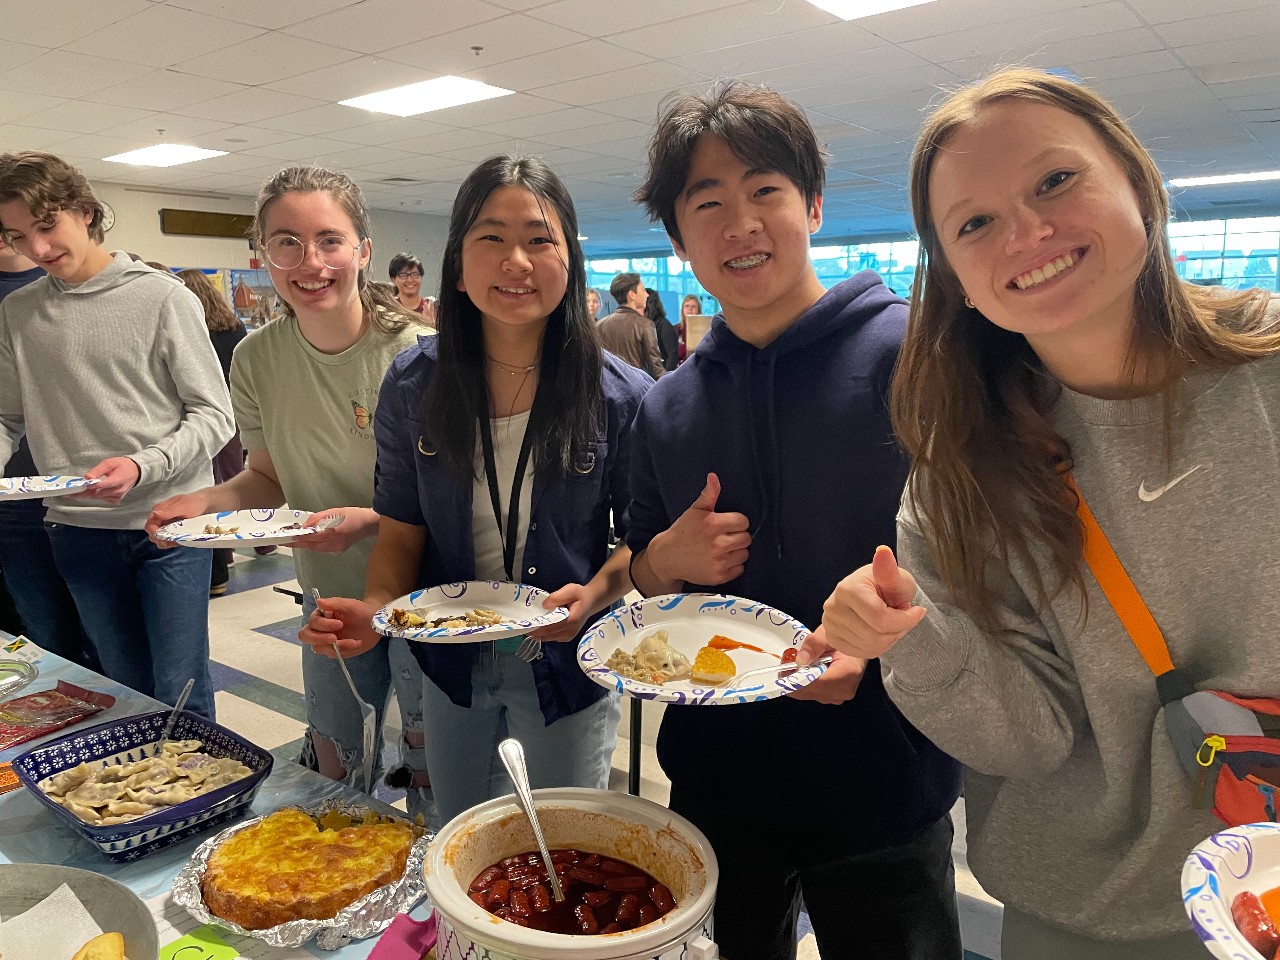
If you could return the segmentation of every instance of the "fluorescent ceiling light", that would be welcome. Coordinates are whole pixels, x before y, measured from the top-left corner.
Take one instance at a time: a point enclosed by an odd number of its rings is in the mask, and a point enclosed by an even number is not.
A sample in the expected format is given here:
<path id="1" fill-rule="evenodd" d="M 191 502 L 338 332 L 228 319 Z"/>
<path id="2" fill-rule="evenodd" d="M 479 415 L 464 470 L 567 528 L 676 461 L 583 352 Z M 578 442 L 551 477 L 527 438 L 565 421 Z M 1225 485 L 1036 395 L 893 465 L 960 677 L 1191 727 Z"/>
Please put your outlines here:
<path id="1" fill-rule="evenodd" d="M 148 147 L 104 158 L 105 161 L 144 166 L 167 167 L 219 156 L 226 155 L 226 151 L 209 150 L 185 145 L 169 144 L 159 144 Z"/>
<path id="2" fill-rule="evenodd" d="M 433 80 L 416 83 L 342 101 L 341 104 L 371 111 L 405 117 L 512 94 L 514 91 L 454 76 L 444 76 Z"/>
<path id="3" fill-rule="evenodd" d="M 808 0 L 811 4 L 842 19 L 847 21 L 933 2 L 933 0 Z"/>
<path id="4" fill-rule="evenodd" d="M 1223 175 L 1174 179 L 1169 181 L 1169 185 L 1173 187 L 1186 187 L 1241 183 L 1276 180 L 1280 180 L 1280 170 Z"/>

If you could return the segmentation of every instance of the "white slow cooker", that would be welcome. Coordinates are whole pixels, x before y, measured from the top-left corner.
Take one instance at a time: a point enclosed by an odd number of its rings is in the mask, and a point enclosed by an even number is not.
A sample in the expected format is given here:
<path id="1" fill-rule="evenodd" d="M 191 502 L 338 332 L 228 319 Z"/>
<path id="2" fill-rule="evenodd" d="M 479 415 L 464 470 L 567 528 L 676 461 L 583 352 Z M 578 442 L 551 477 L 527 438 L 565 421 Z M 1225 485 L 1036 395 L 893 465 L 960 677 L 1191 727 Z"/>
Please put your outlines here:
<path id="1" fill-rule="evenodd" d="M 718 875 L 717 861 L 705 836 L 691 822 L 650 801 L 624 794 L 584 788 L 558 788 L 532 791 L 548 847 L 573 848 L 615 857 L 644 869 L 671 889 L 677 906 L 660 920 L 636 929 L 608 935 L 576 936 L 548 933 L 505 922 L 476 905 L 467 895 L 468 884 L 485 869 L 507 857 L 537 848 L 528 820 L 511 797 L 493 800 L 462 813 L 447 824 L 432 841 L 424 866 L 428 896 L 435 906 L 438 924 L 437 960 L 622 960 L 716 960 L 719 955 L 713 939 L 712 912 Z"/>

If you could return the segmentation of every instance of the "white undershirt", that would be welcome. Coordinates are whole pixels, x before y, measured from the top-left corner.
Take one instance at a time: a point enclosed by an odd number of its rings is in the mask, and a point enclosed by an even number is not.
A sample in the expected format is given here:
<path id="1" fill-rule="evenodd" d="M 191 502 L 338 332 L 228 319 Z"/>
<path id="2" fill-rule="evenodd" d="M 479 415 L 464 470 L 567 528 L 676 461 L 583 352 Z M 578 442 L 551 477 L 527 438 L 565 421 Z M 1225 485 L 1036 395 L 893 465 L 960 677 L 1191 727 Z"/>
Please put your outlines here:
<path id="1" fill-rule="evenodd" d="M 476 579 L 503 581 L 508 580 L 503 561 L 502 538 L 505 534 L 511 493 L 517 461 L 530 414 L 526 412 L 506 418 L 491 418 L 490 425 L 494 448 L 495 469 L 502 515 L 502 537 L 495 518 L 487 479 L 482 469 L 480 478 L 474 483 L 472 529 Z M 518 582 L 523 580 L 522 561 L 529 525 L 534 477 L 534 456 L 531 451 L 520 493 L 518 526 L 513 578 Z M 483 453 L 477 436 L 477 455 L 483 468 Z"/>

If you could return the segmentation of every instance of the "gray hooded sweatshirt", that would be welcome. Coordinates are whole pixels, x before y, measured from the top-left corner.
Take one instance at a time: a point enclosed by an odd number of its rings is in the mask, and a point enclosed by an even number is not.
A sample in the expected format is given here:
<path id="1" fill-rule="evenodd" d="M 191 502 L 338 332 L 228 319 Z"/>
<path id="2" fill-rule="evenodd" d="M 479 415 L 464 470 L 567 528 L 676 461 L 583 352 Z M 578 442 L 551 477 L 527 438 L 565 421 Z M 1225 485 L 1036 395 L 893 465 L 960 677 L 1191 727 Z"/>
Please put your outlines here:
<path id="1" fill-rule="evenodd" d="M 177 279 L 117 252 L 109 265 L 91 279 L 74 286 L 48 275 L 0 301 L 0 462 L 7 461 L 24 432 L 40 474 L 79 475 L 109 457 L 128 456 L 140 466 L 140 481 L 116 506 L 88 499 L 60 497 L 46 499 L 48 522 L 95 528 L 141 529 L 154 503 L 171 496 L 196 490 L 212 483 L 211 458 L 235 432 L 228 392 L 196 297 Z"/>

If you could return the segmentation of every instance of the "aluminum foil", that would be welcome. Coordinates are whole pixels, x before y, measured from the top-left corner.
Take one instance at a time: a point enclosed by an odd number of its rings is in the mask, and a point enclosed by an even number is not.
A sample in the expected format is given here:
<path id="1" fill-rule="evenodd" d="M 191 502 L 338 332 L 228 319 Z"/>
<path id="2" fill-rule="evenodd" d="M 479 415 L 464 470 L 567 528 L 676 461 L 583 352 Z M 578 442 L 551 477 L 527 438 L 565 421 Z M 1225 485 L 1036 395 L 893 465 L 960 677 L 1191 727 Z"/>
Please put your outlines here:
<path id="1" fill-rule="evenodd" d="M 333 918 L 322 920 L 298 920 L 259 930 L 248 930 L 212 914 L 204 903 L 200 887 L 211 855 L 220 844 L 239 832 L 260 822 L 263 818 L 257 817 L 228 828 L 201 844 L 173 882 L 173 899 L 199 921 L 219 925 L 238 934 L 258 939 L 274 946 L 298 947 L 315 935 L 317 947 L 327 950 L 336 950 L 353 940 L 366 938 L 384 931 L 398 913 L 406 913 L 427 895 L 422 865 L 432 836 L 427 832 L 412 845 L 402 877 L 372 892 L 339 911 Z M 317 817 L 334 810 L 359 820 L 368 808 L 359 804 L 330 799 L 311 805 L 298 804 L 291 807 Z"/>

